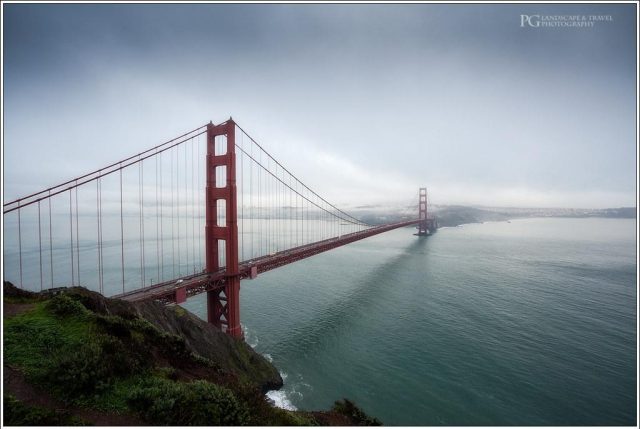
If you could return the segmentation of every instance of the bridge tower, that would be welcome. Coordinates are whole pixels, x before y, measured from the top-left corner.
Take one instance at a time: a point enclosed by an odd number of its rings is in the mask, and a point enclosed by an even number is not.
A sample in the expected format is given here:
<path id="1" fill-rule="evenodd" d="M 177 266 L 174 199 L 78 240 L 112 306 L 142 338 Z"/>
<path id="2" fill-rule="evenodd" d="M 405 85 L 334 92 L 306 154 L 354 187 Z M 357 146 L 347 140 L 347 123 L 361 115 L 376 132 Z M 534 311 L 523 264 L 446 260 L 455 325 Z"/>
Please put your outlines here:
<path id="1" fill-rule="evenodd" d="M 225 268 L 225 286 L 221 289 L 212 290 L 207 292 L 207 303 L 208 321 L 235 338 L 241 338 L 243 334 L 240 324 L 240 314 L 239 295 L 240 285 L 238 239 L 236 173 L 235 133 L 236 125 L 234 120 L 230 119 L 224 123 L 215 126 L 211 123 L 207 124 L 206 196 L 205 248 L 206 262 L 206 272 L 211 273 L 220 270 L 220 247 L 224 241 Z M 216 153 L 216 140 L 217 136 L 225 136 L 224 152 Z M 218 219 L 218 201 L 225 201 L 225 219 Z M 220 184 L 216 182 L 216 172 L 221 179 Z"/>
<path id="2" fill-rule="evenodd" d="M 419 193 L 419 217 L 420 221 L 417 227 L 418 231 L 418 236 L 424 236 L 428 235 L 427 207 L 427 188 L 420 188 Z"/>

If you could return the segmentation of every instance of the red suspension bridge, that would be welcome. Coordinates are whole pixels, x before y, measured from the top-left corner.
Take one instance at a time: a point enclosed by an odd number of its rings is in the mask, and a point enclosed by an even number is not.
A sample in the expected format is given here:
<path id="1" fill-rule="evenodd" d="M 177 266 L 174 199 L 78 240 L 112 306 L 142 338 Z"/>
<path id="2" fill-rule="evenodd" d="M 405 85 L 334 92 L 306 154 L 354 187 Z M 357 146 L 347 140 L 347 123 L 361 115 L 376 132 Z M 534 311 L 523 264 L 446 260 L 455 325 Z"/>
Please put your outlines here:
<path id="1" fill-rule="evenodd" d="M 217 125 L 210 123 L 136 155 L 61 184 L 3 204 L 5 279 L 31 290 L 80 284 L 106 295 L 131 301 L 152 300 L 179 303 L 198 293 L 207 293 L 208 321 L 234 337 L 241 337 L 239 292 L 241 281 L 290 263 L 393 229 L 415 225 L 419 236 L 428 235 L 437 228 L 437 220 L 428 214 L 427 188 L 420 188 L 416 212 L 395 223 L 372 225 L 341 210 L 323 198 L 297 178 L 233 121 L 229 120 Z"/>

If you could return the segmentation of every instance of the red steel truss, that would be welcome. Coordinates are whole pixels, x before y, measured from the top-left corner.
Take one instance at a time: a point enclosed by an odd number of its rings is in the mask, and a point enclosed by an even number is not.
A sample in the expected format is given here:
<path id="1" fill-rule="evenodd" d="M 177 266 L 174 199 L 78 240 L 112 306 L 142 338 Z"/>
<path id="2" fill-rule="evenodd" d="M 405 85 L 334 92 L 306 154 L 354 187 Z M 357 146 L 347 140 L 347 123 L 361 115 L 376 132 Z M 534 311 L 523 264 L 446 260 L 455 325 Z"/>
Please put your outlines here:
<path id="1" fill-rule="evenodd" d="M 225 291 L 229 288 L 229 279 L 240 281 L 240 279 L 254 278 L 259 274 L 309 257 L 365 238 L 395 229 L 418 224 L 421 220 L 416 218 L 413 220 L 384 225 L 326 240 L 290 249 L 244 262 L 239 264 L 236 276 L 229 276 L 226 271 L 226 267 L 218 267 L 213 271 L 162 283 L 116 296 L 116 298 L 124 299 L 128 301 L 142 301 L 151 299 L 179 303 L 184 302 L 188 297 L 207 292 L 209 296 L 227 296 L 218 294 Z M 223 301 L 220 305 L 229 306 L 228 302 Z M 208 318 L 211 322 L 211 313 Z"/>
<path id="2" fill-rule="evenodd" d="M 158 300 L 165 302 L 183 303 L 188 297 L 207 292 L 207 303 L 208 321 L 235 338 L 243 338 L 240 322 L 240 312 L 239 293 L 241 279 L 254 278 L 259 274 L 365 238 L 399 228 L 416 225 L 418 229 L 418 235 L 428 235 L 431 224 L 427 216 L 427 189 L 421 187 L 419 197 L 419 218 L 395 223 L 377 226 L 358 232 L 351 233 L 305 245 L 239 263 L 238 240 L 238 215 L 237 211 L 235 121 L 230 120 L 218 125 L 208 124 L 206 128 L 207 144 L 207 160 L 205 244 L 206 267 L 203 273 L 197 274 L 139 289 L 115 296 L 129 301 Z M 218 218 L 218 201 L 225 201 L 225 215 L 224 222 Z M 221 263 L 220 248 L 224 249 L 224 267 Z M 224 153 L 216 153 L 216 147 L 224 147 Z M 223 183 L 217 183 L 217 177 L 224 177 Z M 216 137 L 219 141 L 216 146 Z"/>
<path id="3" fill-rule="evenodd" d="M 43 286 L 40 204 L 47 204 L 49 215 L 49 246 L 51 287 L 54 280 L 51 198 L 68 193 L 70 269 L 72 285 L 80 285 L 80 253 L 78 198 L 78 187 L 95 183 L 99 290 L 103 293 L 102 179 L 110 175 L 119 177 L 120 209 L 120 243 L 122 294 L 115 297 L 131 301 L 153 300 L 181 303 L 191 296 L 201 293 L 207 293 L 207 320 L 234 338 L 242 338 L 239 295 L 241 279 L 254 278 L 259 274 L 368 237 L 395 229 L 415 225 L 419 235 L 428 235 L 437 229 L 437 219 L 427 217 L 427 188 L 420 188 L 418 218 L 384 225 L 372 226 L 340 210 L 309 188 L 277 161 L 231 119 L 216 126 L 210 122 L 178 137 L 103 168 L 3 205 L 3 215 L 16 211 L 17 223 L 20 285 L 23 279 L 21 211 L 30 206 L 38 212 L 38 246 L 40 254 L 40 286 Z M 332 223 L 333 228 L 322 233 L 322 240 L 245 261 L 239 261 L 237 175 L 242 179 L 244 160 L 255 166 L 277 185 L 277 203 L 283 210 L 288 203 L 289 216 L 280 219 L 304 220 L 309 208 L 316 210 L 322 220 L 344 221 L 346 225 L 364 230 L 327 238 L 341 231 L 340 224 Z M 201 190 L 200 164 L 192 162 L 188 168 L 187 147 L 191 149 L 191 159 L 201 159 L 199 141 L 193 140 L 206 134 L 206 175 L 204 244 L 205 250 L 203 268 L 201 246 L 198 246 L 198 265 L 181 264 L 179 245 L 177 271 L 173 255 L 174 231 L 174 190 L 188 189 L 188 173 L 191 177 L 191 200 L 185 196 L 176 198 L 177 227 L 178 241 L 182 240 L 179 208 L 184 206 L 184 226 L 187 260 L 189 254 L 188 215 L 192 215 L 192 256 L 195 260 L 195 211 L 188 204 L 195 204 L 194 189 Z M 155 186 L 155 203 L 150 208 L 155 215 L 157 275 L 156 280 L 165 278 L 163 244 L 163 208 L 170 202 L 163 202 L 163 152 L 170 162 L 171 249 L 172 273 L 180 278 L 153 284 L 145 274 L 145 220 L 144 207 L 150 200 L 144 197 L 144 189 Z M 125 293 L 125 245 L 123 198 L 123 169 L 138 170 L 140 277 L 141 288 Z M 155 181 L 145 183 L 144 160 L 155 162 Z M 240 142 L 250 141 L 251 152 L 246 151 L 243 143 L 236 147 L 236 131 Z M 198 214 L 199 242 L 203 241 L 201 219 Z M 259 148 L 259 157 L 253 157 L 253 147 Z M 184 171 L 184 180 L 179 180 L 178 171 Z M 271 234 L 281 236 L 277 229 L 270 229 Z M 183 155 L 179 158 L 178 147 L 184 148 Z M 184 168 L 178 166 L 178 159 L 184 160 Z M 192 275 L 184 276 L 184 265 Z M 236 149 L 241 164 L 236 165 Z M 219 211 L 224 201 L 224 217 Z M 258 198 L 261 187 L 258 174 Z M 176 170 L 174 187 L 174 154 Z M 250 196 L 253 188 L 249 179 Z M 299 243 L 296 229 L 295 243 Z M 194 147 L 199 155 L 194 158 Z"/>

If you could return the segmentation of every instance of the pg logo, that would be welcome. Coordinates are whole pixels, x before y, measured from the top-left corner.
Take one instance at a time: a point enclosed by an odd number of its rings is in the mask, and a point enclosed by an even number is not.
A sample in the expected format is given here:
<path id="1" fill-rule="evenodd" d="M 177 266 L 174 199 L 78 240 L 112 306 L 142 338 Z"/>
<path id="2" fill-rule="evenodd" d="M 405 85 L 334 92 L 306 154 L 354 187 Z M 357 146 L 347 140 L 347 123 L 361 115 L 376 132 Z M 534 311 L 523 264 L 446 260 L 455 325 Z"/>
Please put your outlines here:
<path id="1" fill-rule="evenodd" d="M 526 15 L 522 14 L 521 16 L 520 14 L 521 22 L 521 27 L 525 27 L 525 25 L 531 27 L 535 27 L 535 28 L 539 27 L 540 23 L 540 16 L 538 15 Z"/>

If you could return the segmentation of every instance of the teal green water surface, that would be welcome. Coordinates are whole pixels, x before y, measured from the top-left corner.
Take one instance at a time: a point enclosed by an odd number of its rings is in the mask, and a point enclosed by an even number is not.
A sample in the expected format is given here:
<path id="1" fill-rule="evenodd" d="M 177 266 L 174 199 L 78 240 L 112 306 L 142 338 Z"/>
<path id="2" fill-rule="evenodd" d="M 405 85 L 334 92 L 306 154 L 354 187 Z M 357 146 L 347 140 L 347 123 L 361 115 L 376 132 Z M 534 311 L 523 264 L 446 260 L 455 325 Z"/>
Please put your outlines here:
<path id="1" fill-rule="evenodd" d="M 560 219 L 548 218 L 468 225 L 443 229 L 429 238 L 415 237 L 411 228 L 392 231 L 278 269 L 241 284 L 241 317 L 248 342 L 277 365 L 286 381 L 283 390 L 269 394 L 279 405 L 304 409 L 328 409 L 336 398 L 351 398 L 367 412 L 392 425 L 636 425 L 636 265 L 635 220 L 605 219 Z M 205 317 L 205 296 L 193 297 L 184 306 Z"/>

